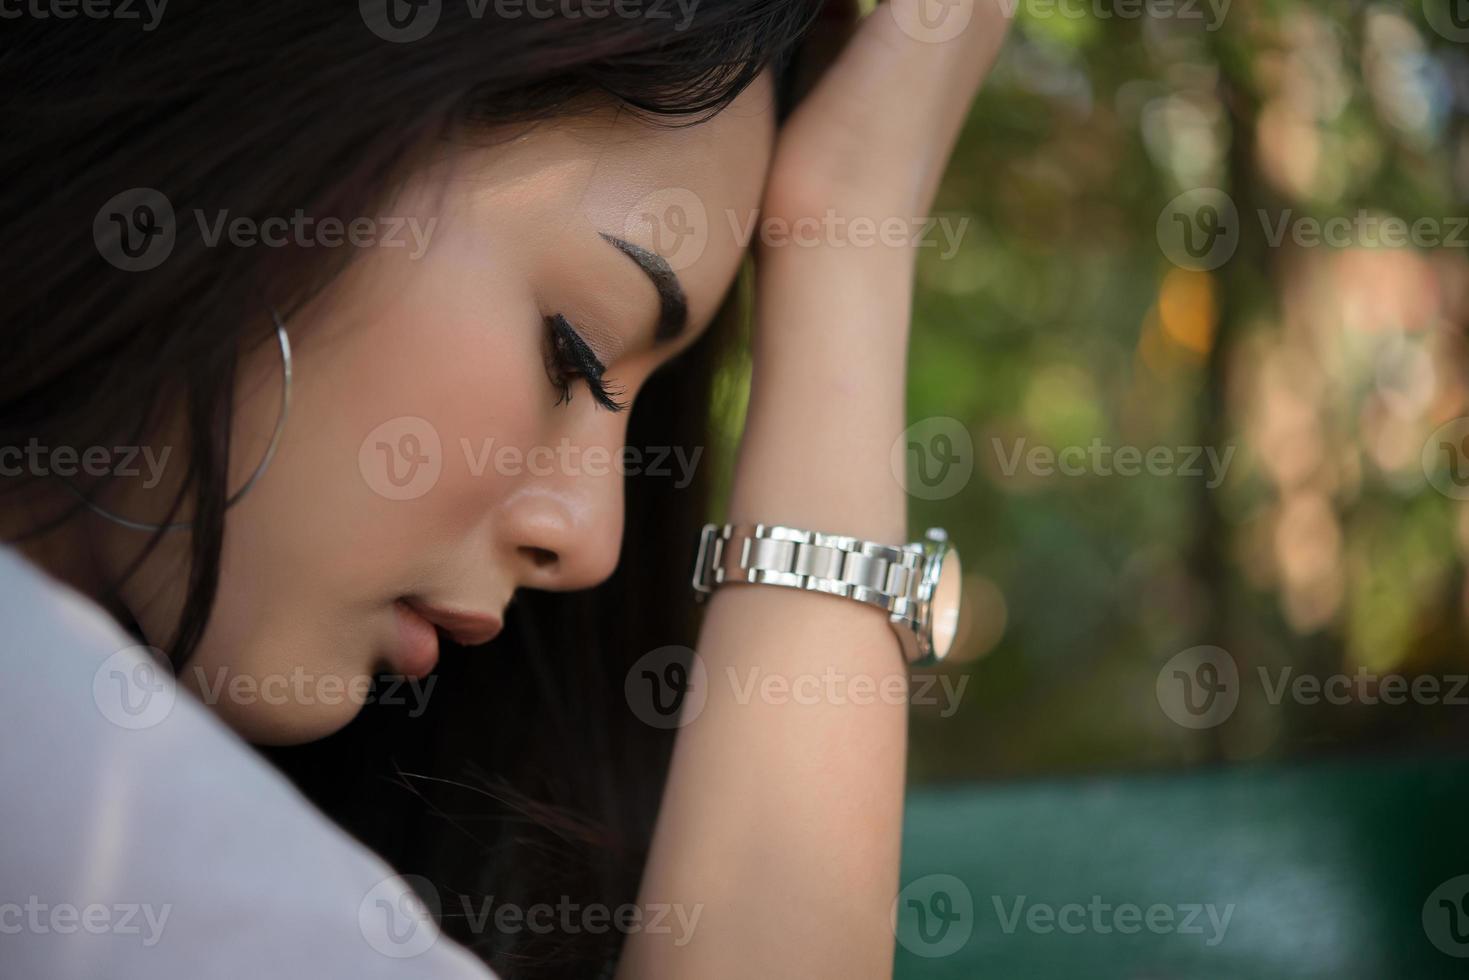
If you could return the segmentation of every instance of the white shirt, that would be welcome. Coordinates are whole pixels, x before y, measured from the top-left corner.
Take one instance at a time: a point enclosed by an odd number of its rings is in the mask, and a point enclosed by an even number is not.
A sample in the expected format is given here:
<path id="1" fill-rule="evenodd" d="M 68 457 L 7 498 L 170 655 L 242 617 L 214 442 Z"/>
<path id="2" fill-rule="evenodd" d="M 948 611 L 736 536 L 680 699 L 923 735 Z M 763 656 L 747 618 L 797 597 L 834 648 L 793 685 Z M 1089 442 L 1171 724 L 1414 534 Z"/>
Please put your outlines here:
<path id="1" fill-rule="evenodd" d="M 485 965 L 440 933 L 410 891 L 385 863 L 326 819 L 287 780 L 187 693 L 94 603 L 46 576 L 8 547 L 0 551 L 0 977 L 89 978 L 441 978 L 493 980 Z"/>

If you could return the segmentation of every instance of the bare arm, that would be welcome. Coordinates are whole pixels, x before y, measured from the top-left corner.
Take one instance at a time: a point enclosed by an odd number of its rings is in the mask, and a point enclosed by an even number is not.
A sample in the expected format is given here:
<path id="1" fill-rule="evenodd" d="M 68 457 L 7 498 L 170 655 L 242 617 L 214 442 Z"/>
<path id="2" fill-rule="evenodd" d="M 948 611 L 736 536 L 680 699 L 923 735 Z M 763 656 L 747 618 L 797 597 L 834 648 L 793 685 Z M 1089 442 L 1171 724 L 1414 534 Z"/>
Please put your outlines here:
<path id="1" fill-rule="evenodd" d="M 855 603 L 767 587 L 731 586 L 715 592 L 697 649 L 708 674 L 708 699 L 699 717 L 680 731 L 642 893 L 643 903 L 677 903 L 700 914 L 691 937 L 638 933 L 628 939 L 619 975 L 624 978 L 883 977 L 891 975 L 893 936 L 888 916 L 897 890 L 906 743 L 906 667 L 884 613 Z M 890 444 L 904 426 L 904 386 L 914 254 L 910 248 L 835 241 L 811 247 L 766 248 L 759 257 L 753 388 L 731 503 L 730 522 L 780 523 L 894 543 L 907 542 L 904 493 L 889 471 Z M 1005 22 L 992 0 L 976 0 L 968 26 L 953 39 L 938 44 L 907 32 L 924 0 L 895 0 L 868 17 L 831 70 L 781 133 L 764 206 L 765 219 L 919 219 L 925 214 L 967 108 L 1003 37 Z M 762 698 L 762 682 L 788 693 Z M 960 0 L 946 16 L 961 16 L 970 0 Z"/>

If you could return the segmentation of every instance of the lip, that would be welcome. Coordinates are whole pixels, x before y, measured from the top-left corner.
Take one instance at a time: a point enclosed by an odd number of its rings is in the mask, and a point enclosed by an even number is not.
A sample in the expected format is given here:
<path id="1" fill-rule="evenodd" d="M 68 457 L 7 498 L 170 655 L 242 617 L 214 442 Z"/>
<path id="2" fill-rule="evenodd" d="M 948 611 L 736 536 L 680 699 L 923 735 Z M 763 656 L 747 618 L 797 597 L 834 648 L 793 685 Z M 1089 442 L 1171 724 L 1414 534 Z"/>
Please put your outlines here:
<path id="1" fill-rule="evenodd" d="M 391 663 L 394 670 L 409 677 L 420 678 L 428 675 L 436 665 L 439 658 L 439 637 L 434 625 L 401 600 L 394 603 L 399 639 Z"/>
<path id="2" fill-rule="evenodd" d="M 413 598 L 407 598 L 399 602 L 409 613 L 448 635 L 455 643 L 464 646 L 477 646 L 490 642 L 502 631 L 503 623 L 499 615 L 435 606 Z"/>

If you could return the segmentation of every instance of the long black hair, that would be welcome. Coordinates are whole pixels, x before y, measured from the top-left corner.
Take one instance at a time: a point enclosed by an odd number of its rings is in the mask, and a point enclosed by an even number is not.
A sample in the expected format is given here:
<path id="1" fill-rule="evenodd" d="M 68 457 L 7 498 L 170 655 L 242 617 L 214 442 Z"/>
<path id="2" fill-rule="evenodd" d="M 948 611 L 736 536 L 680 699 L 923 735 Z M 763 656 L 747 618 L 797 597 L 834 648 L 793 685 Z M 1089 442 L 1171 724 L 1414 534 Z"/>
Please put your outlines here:
<path id="1" fill-rule="evenodd" d="M 261 309 L 297 310 L 350 262 L 349 249 L 211 247 L 180 235 L 165 262 L 141 272 L 117 268 L 100 253 L 93 226 L 102 203 L 131 188 L 152 188 L 169 200 L 259 220 L 300 210 L 318 218 L 372 214 L 411 171 L 418 153 L 498 123 L 535 123 L 609 98 L 657 124 L 682 124 L 722 108 L 768 66 L 780 71 L 817 14 L 818 0 L 696 0 L 686 8 L 661 0 L 630 6 L 642 16 L 565 16 L 619 8 L 570 0 L 547 5 L 392 0 L 316 4 L 287 0 L 169 2 L 157 23 L 119 18 L 7 19 L 0 30 L 0 220 L 8 245 L 0 311 L 0 446 L 133 444 L 180 408 L 187 423 L 188 473 L 172 511 L 193 520 L 187 599 L 167 651 L 178 666 L 188 660 L 205 629 L 216 594 L 225 529 L 232 383 L 242 353 L 274 337 L 261 331 Z M 508 977 L 588 976 L 615 960 L 622 937 L 616 930 L 499 933 L 479 927 L 487 903 L 615 908 L 634 899 L 669 757 L 672 733 L 643 724 L 624 699 L 624 677 L 639 655 L 670 644 L 692 646 L 695 623 L 686 588 L 690 541 L 707 508 L 707 462 L 687 488 L 659 479 L 629 479 L 623 561 L 607 584 L 580 594 L 521 596 L 494 650 L 446 659 L 423 714 L 375 704 L 335 737 L 269 754 L 324 810 L 402 871 L 432 883 L 447 928 Z M 694 450 L 709 446 L 710 383 L 731 335 L 729 312 L 669 371 L 648 380 L 630 418 L 629 443 Z M 159 538 L 141 533 L 135 569 Z M 27 533 L 76 518 L 80 503 Z M 437 17 L 426 32 L 405 28 L 415 15 Z"/>

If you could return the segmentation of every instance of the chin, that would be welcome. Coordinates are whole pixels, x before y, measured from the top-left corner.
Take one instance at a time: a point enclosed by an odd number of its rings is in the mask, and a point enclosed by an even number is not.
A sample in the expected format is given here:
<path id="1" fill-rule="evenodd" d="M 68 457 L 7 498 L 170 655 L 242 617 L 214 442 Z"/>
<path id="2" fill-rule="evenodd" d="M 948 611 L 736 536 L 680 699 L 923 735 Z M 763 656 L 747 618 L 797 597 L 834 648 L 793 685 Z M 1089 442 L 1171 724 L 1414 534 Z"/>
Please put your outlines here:
<path id="1" fill-rule="evenodd" d="M 253 718 L 243 726 L 230 721 L 231 726 L 246 740 L 261 746 L 285 746 L 303 744 L 327 737 L 339 731 L 354 719 L 360 710 L 358 705 L 347 705 L 344 710 L 338 709 L 336 715 L 328 712 L 309 713 L 297 712 L 262 718 Z"/>
<path id="2" fill-rule="evenodd" d="M 233 699 L 227 694 L 216 698 L 203 697 L 206 707 L 246 741 L 263 746 L 282 746 L 306 743 L 332 735 L 350 723 L 360 712 L 362 704 L 347 693 L 336 696 L 334 687 L 331 691 L 305 701 L 295 698 L 257 695 L 244 699 Z M 359 690 L 371 681 L 371 676 L 365 674 L 358 678 L 344 679 L 343 686 L 348 691 Z M 195 687 L 193 694 L 201 697 L 201 692 Z"/>
<path id="3" fill-rule="evenodd" d="M 282 746 L 302 744 L 324 738 L 338 732 L 353 720 L 361 709 L 358 704 L 345 703 L 337 706 L 318 706 L 311 708 L 288 706 L 239 710 L 232 716 L 221 715 L 226 723 L 247 741 L 264 746 Z"/>

